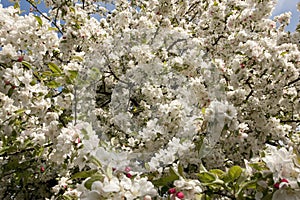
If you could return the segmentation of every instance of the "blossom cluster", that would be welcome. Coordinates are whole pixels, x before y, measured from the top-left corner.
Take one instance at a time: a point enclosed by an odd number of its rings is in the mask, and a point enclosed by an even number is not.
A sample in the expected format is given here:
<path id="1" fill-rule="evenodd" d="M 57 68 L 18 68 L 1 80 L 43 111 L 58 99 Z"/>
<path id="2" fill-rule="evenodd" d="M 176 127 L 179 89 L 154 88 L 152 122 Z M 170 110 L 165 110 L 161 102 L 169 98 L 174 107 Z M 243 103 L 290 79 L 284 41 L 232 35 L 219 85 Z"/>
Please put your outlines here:
<path id="1" fill-rule="evenodd" d="M 0 161 L 0 199 L 7 199 L 122 199 L 227 199 L 262 198 L 282 199 L 287 196 L 295 199 L 299 198 L 300 168 L 299 160 L 300 144 L 299 119 L 300 33 L 298 29 L 295 33 L 285 32 L 284 28 L 288 25 L 291 14 L 286 12 L 270 20 L 271 13 L 276 2 L 272 0 L 161 0 L 133 1 L 121 0 L 99 1 L 44 0 L 45 5 L 50 9 L 48 13 L 41 13 L 37 1 L 28 1 L 34 9 L 27 15 L 22 15 L 17 1 L 14 7 L 3 8 L 0 3 L 0 75 L 2 82 L 0 86 Z M 113 5 L 112 10 L 106 8 Z"/>

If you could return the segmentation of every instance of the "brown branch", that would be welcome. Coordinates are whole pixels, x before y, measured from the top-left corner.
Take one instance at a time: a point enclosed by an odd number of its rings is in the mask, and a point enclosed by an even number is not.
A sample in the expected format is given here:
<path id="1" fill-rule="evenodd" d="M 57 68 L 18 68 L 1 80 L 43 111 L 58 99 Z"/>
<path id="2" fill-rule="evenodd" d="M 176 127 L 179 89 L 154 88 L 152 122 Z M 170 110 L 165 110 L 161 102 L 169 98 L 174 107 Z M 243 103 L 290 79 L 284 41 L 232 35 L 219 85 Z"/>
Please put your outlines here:
<path id="1" fill-rule="evenodd" d="M 180 42 L 188 40 L 186 39 L 179 39 L 175 41 L 167 48 L 167 51 L 170 51 L 173 47 L 174 45 Z"/>
<path id="2" fill-rule="evenodd" d="M 299 81 L 300 81 L 300 77 L 298 77 L 298 78 L 288 83 L 287 86 L 289 86 Z"/>

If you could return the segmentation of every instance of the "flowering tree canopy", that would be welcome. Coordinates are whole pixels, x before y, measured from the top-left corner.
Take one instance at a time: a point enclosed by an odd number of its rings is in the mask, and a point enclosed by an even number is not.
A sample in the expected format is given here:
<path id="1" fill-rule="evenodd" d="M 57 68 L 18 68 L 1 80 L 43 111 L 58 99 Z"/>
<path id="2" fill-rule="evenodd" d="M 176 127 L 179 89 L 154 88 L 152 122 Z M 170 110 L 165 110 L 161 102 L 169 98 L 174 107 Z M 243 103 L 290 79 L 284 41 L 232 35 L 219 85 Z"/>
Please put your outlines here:
<path id="1" fill-rule="evenodd" d="M 23 16 L 17 0 L 14 7 L 3 8 L 0 4 L 0 74 L 2 82 L 0 86 L 0 178 L 0 199 L 128 199 L 192 199 L 296 199 L 300 199 L 300 106 L 299 102 L 300 80 L 300 54 L 299 50 L 300 30 L 293 33 L 283 31 L 290 21 L 291 13 L 286 13 L 276 16 L 273 20 L 269 18 L 276 2 L 272 0 L 111 0 L 96 1 L 44 0 L 45 5 L 50 9 L 48 13 L 42 13 L 39 9 L 40 1 L 28 0 L 32 8 L 30 14 Z M 107 9 L 107 5 L 113 5 L 113 10 Z"/>

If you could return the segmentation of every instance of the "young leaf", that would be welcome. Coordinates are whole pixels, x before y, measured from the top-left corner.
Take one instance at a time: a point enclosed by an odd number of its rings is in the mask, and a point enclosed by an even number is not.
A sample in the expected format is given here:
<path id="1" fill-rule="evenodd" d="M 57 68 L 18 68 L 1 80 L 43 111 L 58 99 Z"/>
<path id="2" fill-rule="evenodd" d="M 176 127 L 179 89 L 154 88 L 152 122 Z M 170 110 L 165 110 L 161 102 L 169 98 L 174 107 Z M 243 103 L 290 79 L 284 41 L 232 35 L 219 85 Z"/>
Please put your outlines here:
<path id="1" fill-rule="evenodd" d="M 20 3 L 18 2 L 17 1 L 14 5 L 14 9 L 19 9 L 20 7 Z"/>
<path id="2" fill-rule="evenodd" d="M 210 183 L 216 180 L 216 179 L 215 175 L 209 172 L 203 172 L 201 173 L 200 173 L 197 175 L 199 179 L 200 182 L 205 183 Z"/>
<path id="3" fill-rule="evenodd" d="M 85 60 L 80 56 L 72 56 L 72 60 L 74 60 L 80 62 L 81 62 Z"/>
<path id="4" fill-rule="evenodd" d="M 47 86 L 50 88 L 57 88 L 62 85 L 59 84 L 61 83 L 59 83 L 55 81 L 51 81 L 47 83 Z"/>
<path id="5" fill-rule="evenodd" d="M 48 66 L 53 73 L 60 73 L 58 74 L 62 73 L 62 71 L 56 64 L 52 63 L 48 63 Z"/>
<path id="6" fill-rule="evenodd" d="M 243 169 L 239 166 L 234 166 L 230 168 L 228 172 L 228 174 L 231 180 L 233 181 L 237 179 L 241 176 L 242 170 Z"/>
<path id="7" fill-rule="evenodd" d="M 63 199 L 66 200 L 73 200 L 73 198 L 71 196 L 67 195 L 63 195 Z"/>
<path id="8" fill-rule="evenodd" d="M 11 97 L 14 91 L 14 88 L 12 86 L 8 91 L 8 95 L 7 93 L 8 97 Z"/>
<path id="9" fill-rule="evenodd" d="M 2 147 L 0 150 L 0 155 L 7 153 L 7 150 L 11 148 L 8 146 L 5 147 Z"/>
<path id="10" fill-rule="evenodd" d="M 58 31 L 58 29 L 54 27 L 50 27 L 49 26 L 48 31 Z"/>
<path id="11" fill-rule="evenodd" d="M 92 156 L 90 161 L 97 166 L 101 168 L 102 166 L 99 160 L 93 156 Z"/>
<path id="12" fill-rule="evenodd" d="M 112 167 L 108 166 L 106 170 L 106 173 L 109 179 L 111 179 L 113 176 L 112 172 L 113 173 Z"/>
<path id="13" fill-rule="evenodd" d="M 93 175 L 98 171 L 96 170 L 91 170 L 87 171 L 82 171 L 75 174 L 71 177 L 71 179 L 86 178 L 91 177 Z"/>
<path id="14" fill-rule="evenodd" d="M 180 176 L 185 177 L 184 174 L 184 170 L 182 165 L 180 163 L 178 166 L 178 172 Z"/>
<path id="15" fill-rule="evenodd" d="M 25 112 L 25 109 L 20 109 L 13 112 L 16 114 L 16 115 L 21 114 Z"/>
<path id="16" fill-rule="evenodd" d="M 69 75 L 70 79 L 72 79 L 72 80 L 76 79 L 77 75 L 78 77 L 78 71 L 72 70 L 67 71 L 70 73 L 70 77 Z"/>
<path id="17" fill-rule="evenodd" d="M 22 65 L 28 69 L 31 69 L 32 68 L 31 64 L 25 61 L 22 61 Z"/>
<path id="18" fill-rule="evenodd" d="M 170 168 L 170 172 L 166 175 L 157 180 L 154 180 L 153 183 L 155 186 L 164 186 L 170 184 L 176 180 L 180 179 L 179 178 L 179 177 L 176 172 L 175 172 L 173 168 Z"/>
<path id="19" fill-rule="evenodd" d="M 87 189 L 91 190 L 91 188 L 92 184 L 96 181 L 102 181 L 103 180 L 103 176 L 99 174 L 97 174 L 93 176 L 84 183 L 84 185 Z"/>
<path id="20" fill-rule="evenodd" d="M 225 172 L 219 169 L 213 169 L 209 170 L 209 172 L 217 176 L 218 176 L 221 180 L 222 178 L 225 174 Z"/>
<path id="21" fill-rule="evenodd" d="M 42 19 L 38 16 L 34 16 L 37 21 L 40 27 L 41 26 L 43 25 Z"/>

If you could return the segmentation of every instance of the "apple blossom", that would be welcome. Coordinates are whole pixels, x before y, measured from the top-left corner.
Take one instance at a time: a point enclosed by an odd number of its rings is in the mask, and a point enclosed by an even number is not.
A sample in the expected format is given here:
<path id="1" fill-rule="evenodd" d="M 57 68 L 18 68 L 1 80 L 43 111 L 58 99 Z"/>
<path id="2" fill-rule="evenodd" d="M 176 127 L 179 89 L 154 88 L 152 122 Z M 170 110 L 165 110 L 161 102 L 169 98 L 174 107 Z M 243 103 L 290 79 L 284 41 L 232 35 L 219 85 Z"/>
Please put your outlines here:
<path id="1" fill-rule="evenodd" d="M 0 3 L 0 75 L 3 81 L 0 87 L 0 178 L 0 199 L 7 199 L 149 199 L 162 198 L 170 193 L 176 199 L 214 198 L 218 199 L 243 198 L 263 198 L 272 195 L 272 199 L 299 198 L 299 143 L 299 88 L 300 60 L 299 45 L 300 35 L 298 29 L 294 34 L 284 31 L 290 20 L 290 12 L 269 19 L 276 1 L 272 0 L 206 0 L 150 0 L 146 1 L 108 0 L 103 1 L 87 0 L 83 1 L 45 0 L 45 5 L 51 9 L 45 13 L 40 12 L 38 1 L 27 1 L 32 7 L 30 14 L 21 15 L 17 0 L 15 7 L 4 8 Z"/>

